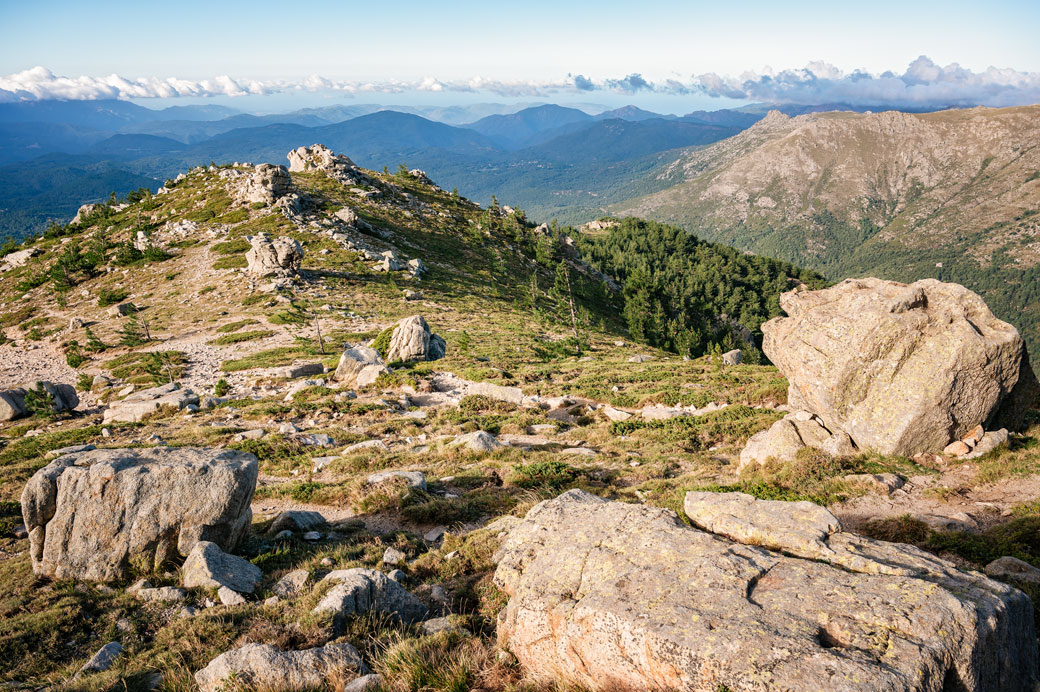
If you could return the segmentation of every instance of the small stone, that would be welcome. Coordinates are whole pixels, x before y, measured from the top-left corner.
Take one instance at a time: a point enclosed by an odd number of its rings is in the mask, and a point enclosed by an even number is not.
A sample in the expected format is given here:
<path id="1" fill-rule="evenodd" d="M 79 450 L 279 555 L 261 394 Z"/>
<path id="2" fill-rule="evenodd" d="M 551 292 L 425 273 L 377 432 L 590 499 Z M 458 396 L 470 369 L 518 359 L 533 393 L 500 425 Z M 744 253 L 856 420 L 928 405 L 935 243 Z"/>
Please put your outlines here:
<path id="1" fill-rule="evenodd" d="M 955 456 L 960 456 L 968 453 L 972 451 L 970 447 L 965 442 L 958 440 L 947 445 L 943 450 L 943 454 Z"/>
<path id="2" fill-rule="evenodd" d="M 277 605 L 280 601 L 279 596 L 271 596 L 263 601 L 263 606 L 270 606 Z"/>
<path id="3" fill-rule="evenodd" d="M 116 659 L 123 649 L 122 645 L 118 642 L 110 642 L 99 649 L 84 666 L 80 669 L 79 674 L 87 674 L 101 672 L 108 670 L 114 663 Z"/>
<path id="4" fill-rule="evenodd" d="M 303 534 L 303 539 L 307 541 L 317 541 L 321 539 L 321 533 L 314 531 L 310 531 Z"/>
<path id="5" fill-rule="evenodd" d="M 395 582 L 400 583 L 406 578 L 406 573 L 399 569 L 394 569 L 387 573 L 387 576 Z"/>
<path id="6" fill-rule="evenodd" d="M 218 598 L 223 605 L 230 606 L 237 606 L 246 604 L 246 599 L 236 591 L 223 586 L 218 589 Z"/>
<path id="7" fill-rule="evenodd" d="M 275 595 L 289 598 L 294 596 L 301 592 L 309 577 L 309 571 L 306 569 L 299 569 L 288 573 L 275 583 L 271 590 Z"/>
<path id="8" fill-rule="evenodd" d="M 382 560 L 384 564 L 391 565 L 399 565 L 407 560 L 405 553 L 400 550 L 393 547 L 388 547 L 385 551 Z"/>
<path id="9" fill-rule="evenodd" d="M 442 539 L 448 528 L 444 526 L 438 526 L 424 534 L 424 539 L 428 542 L 434 543 Z"/>
<path id="10" fill-rule="evenodd" d="M 101 433 L 103 437 L 108 438 L 112 436 L 111 430 L 110 429 L 106 427 L 107 428 L 102 428 Z"/>
<path id="11" fill-rule="evenodd" d="M 332 558 L 326 557 L 320 561 L 321 566 L 329 567 L 334 566 L 335 562 Z"/>
<path id="12" fill-rule="evenodd" d="M 1003 556 L 987 564 L 984 569 L 987 575 L 992 577 L 1032 584 L 1040 584 L 1040 569 L 1020 559 L 1010 556 Z"/>

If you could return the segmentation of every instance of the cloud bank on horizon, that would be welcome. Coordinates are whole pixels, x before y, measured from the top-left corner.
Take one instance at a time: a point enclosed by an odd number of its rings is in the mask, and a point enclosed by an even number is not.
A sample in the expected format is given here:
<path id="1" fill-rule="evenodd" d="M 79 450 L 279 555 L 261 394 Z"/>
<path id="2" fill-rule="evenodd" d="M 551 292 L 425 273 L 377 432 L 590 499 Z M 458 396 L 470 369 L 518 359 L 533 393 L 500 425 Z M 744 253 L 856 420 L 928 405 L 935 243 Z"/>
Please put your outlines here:
<path id="1" fill-rule="evenodd" d="M 343 81 L 314 76 L 299 80 L 236 80 L 226 75 L 199 81 L 172 78 L 128 78 L 113 74 L 105 77 L 55 75 L 43 66 L 0 77 L 0 102 L 159 98 L 262 95 L 296 91 L 339 92 L 344 94 L 426 92 L 488 93 L 503 97 L 525 97 L 605 91 L 634 94 L 641 92 L 677 95 L 697 95 L 773 103 L 875 105 L 930 107 L 984 105 L 998 107 L 1040 103 L 1040 73 L 992 67 L 978 73 L 953 63 L 944 67 L 921 55 L 901 75 L 888 71 L 876 75 L 858 70 L 847 73 L 825 62 L 812 62 L 804 68 L 779 71 L 747 72 L 735 77 L 708 73 L 691 76 L 687 82 L 676 78 L 652 82 L 636 72 L 620 78 L 594 78 L 574 74 L 557 80 L 527 81 L 497 81 L 477 77 L 469 80 L 441 81 L 430 77 L 421 80 Z"/>

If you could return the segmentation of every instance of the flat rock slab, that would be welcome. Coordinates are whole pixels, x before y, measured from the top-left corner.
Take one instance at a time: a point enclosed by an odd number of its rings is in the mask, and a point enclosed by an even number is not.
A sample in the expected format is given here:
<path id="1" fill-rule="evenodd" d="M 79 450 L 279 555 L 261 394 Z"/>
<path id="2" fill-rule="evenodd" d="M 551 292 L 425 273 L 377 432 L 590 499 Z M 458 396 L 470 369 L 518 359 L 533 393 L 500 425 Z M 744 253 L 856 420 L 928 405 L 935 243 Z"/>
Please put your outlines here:
<path id="1" fill-rule="evenodd" d="M 257 458 L 251 454 L 219 449 L 154 447 L 145 449 L 101 449 L 61 456 L 36 473 L 28 482 L 21 496 L 23 517 L 29 533 L 33 570 L 37 576 L 107 581 L 128 577 L 132 565 L 150 570 L 177 556 L 185 556 L 199 540 L 209 540 L 229 551 L 249 529 L 252 515 L 250 505 L 258 474 Z"/>
<path id="2" fill-rule="evenodd" d="M 495 583 L 511 597 L 498 622 L 498 643 L 516 656 L 532 677 L 544 681 L 561 678 L 594 690 L 791 690 L 821 692 L 1027 692 L 1038 681 L 1038 656 L 1031 602 L 1022 592 L 976 573 L 967 573 L 916 548 L 846 535 L 823 508 L 799 507 L 790 514 L 777 502 L 760 508 L 742 498 L 725 498 L 719 511 L 698 510 L 699 515 L 724 524 L 732 535 L 748 535 L 753 527 L 775 546 L 798 549 L 814 557 L 795 557 L 685 526 L 673 511 L 648 506 L 606 501 L 577 489 L 537 505 L 510 531 L 496 557 Z M 775 530 L 762 525 L 763 516 L 776 521 Z M 857 571 L 855 556 L 871 571 Z M 805 532 L 787 536 L 800 525 Z"/>

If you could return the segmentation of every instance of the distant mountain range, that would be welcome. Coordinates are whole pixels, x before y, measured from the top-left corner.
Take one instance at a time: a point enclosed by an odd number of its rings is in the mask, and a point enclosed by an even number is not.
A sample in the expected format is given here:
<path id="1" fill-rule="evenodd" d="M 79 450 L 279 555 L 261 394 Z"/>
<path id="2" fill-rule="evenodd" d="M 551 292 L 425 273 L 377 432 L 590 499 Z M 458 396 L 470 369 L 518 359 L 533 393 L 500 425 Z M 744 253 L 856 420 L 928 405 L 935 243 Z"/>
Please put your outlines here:
<path id="1" fill-rule="evenodd" d="M 1040 109 L 1040 105 L 1000 109 L 977 108 L 917 114 L 890 111 L 881 113 L 824 112 L 791 118 L 775 111 L 742 133 L 708 147 L 672 154 L 642 176 L 649 194 L 605 206 L 605 212 L 646 217 L 677 224 L 703 237 L 819 270 L 832 279 L 869 274 L 902 281 L 931 277 L 962 283 L 983 294 L 996 313 L 1021 326 L 1034 351 L 1040 347 Z"/>
<path id="2" fill-rule="evenodd" d="M 338 105 L 273 115 L 250 115 L 217 106 L 189 106 L 152 110 L 124 101 L 40 101 L 0 105 L 0 235 L 20 236 L 39 230 L 51 221 L 66 221 L 80 205 L 140 186 L 154 188 L 186 167 L 217 161 L 284 162 L 287 150 L 321 142 L 371 168 L 395 167 L 403 162 L 426 169 L 440 184 L 486 202 L 498 191 L 517 195 L 510 202 L 545 213 L 572 206 L 570 198 L 556 195 L 557 185 L 573 188 L 579 179 L 603 180 L 605 164 L 613 170 L 606 176 L 637 177 L 646 165 L 639 160 L 666 150 L 710 143 L 734 134 L 762 116 L 758 113 L 736 111 L 684 118 L 657 114 L 631 106 L 594 115 L 559 105 L 538 105 L 512 113 L 493 113 L 459 126 L 375 105 Z M 467 107 L 420 109 L 428 115 L 455 120 L 504 108 L 500 105 L 488 104 Z M 111 189 L 98 189 L 103 182 L 112 184 Z M 614 180 L 594 185 L 613 187 Z"/>

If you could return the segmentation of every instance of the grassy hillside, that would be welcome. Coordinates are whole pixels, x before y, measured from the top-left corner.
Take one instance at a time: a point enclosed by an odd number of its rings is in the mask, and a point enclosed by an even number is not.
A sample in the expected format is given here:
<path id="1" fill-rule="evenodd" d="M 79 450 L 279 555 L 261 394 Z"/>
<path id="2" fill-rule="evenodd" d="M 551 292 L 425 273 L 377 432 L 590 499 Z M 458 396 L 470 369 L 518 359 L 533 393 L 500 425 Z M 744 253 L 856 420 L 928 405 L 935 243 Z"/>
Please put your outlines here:
<path id="1" fill-rule="evenodd" d="M 777 309 L 777 296 L 797 279 L 814 284 L 821 278 L 786 264 L 696 240 L 673 227 L 631 220 L 581 230 L 538 226 L 521 213 L 479 206 L 409 175 L 369 172 L 369 183 L 346 186 L 318 172 L 291 175 L 303 210 L 285 215 L 278 206 L 236 202 L 231 166 L 193 170 L 163 195 L 134 196 L 125 207 L 104 207 L 80 225 L 58 227 L 28 243 L 40 253 L 24 266 L 0 273 L 0 388 L 34 377 L 76 383 L 85 404 L 73 414 L 35 416 L 0 424 L 0 680 L 16 688 L 63 686 L 71 691 L 195 689 L 192 675 L 223 651 L 254 641 L 297 650 L 336 641 L 352 643 L 382 679 L 385 691 L 480 690 L 544 692 L 560 687 L 529 679 L 514 660 L 496 651 L 496 620 L 506 598 L 491 581 L 500 532 L 483 528 L 496 516 L 523 514 L 537 502 L 576 486 L 605 497 L 678 509 L 687 489 L 738 490 L 771 499 L 809 499 L 840 511 L 846 502 L 868 503 L 875 521 L 854 523 L 863 532 L 917 543 L 975 568 L 1004 553 L 1040 564 L 1035 484 L 1040 473 L 1040 422 L 989 457 L 939 470 L 905 458 L 810 456 L 737 474 L 739 452 L 750 436 L 782 417 L 787 383 L 771 366 L 748 363 L 729 367 L 702 353 L 742 327 L 752 332 Z M 18 532 L 21 489 L 51 451 L 79 443 L 115 448 L 157 445 L 225 447 L 254 453 L 261 464 L 250 537 L 235 550 L 262 570 L 264 581 L 244 606 L 213 605 L 213 589 L 189 588 L 184 603 L 143 602 L 128 591 L 132 579 L 103 586 L 33 578 L 26 537 Z M 315 584 L 330 570 L 363 567 L 391 571 L 383 556 L 390 546 L 404 553 L 402 584 L 439 613 L 447 610 L 459 631 L 435 635 L 376 616 L 351 617 L 336 631 L 330 616 L 311 613 L 328 586 Z M 448 344 L 442 360 L 396 365 L 371 387 L 350 391 L 328 380 L 345 345 L 386 342 L 387 328 L 418 313 Z M 197 411 L 163 409 L 137 423 L 103 423 L 103 406 L 135 391 L 171 380 L 222 400 Z M 883 471 L 915 478 L 906 497 L 916 511 L 980 514 L 979 532 L 937 530 L 889 511 L 894 498 L 846 475 Z M 278 285 L 245 274 L 247 238 L 260 232 L 297 239 L 306 252 L 299 276 Z M 269 530 L 276 515 L 287 509 L 317 510 L 327 519 L 319 540 L 277 539 Z M 98 647 L 115 639 L 125 648 L 110 671 L 69 680 Z M 423 260 L 425 273 L 380 272 L 358 247 Z M 386 469 L 424 472 L 425 492 L 398 484 L 367 485 L 367 475 Z M 265 605 L 276 581 L 295 568 L 309 571 L 303 593 Z M 519 387 L 525 398 L 521 405 L 466 392 L 471 382 Z M 458 435 L 479 430 L 495 435 L 503 446 L 486 453 L 455 445 Z M 288 379 L 277 367 L 303 363 L 327 366 L 321 382 Z M 156 586 L 178 586 L 179 568 L 175 563 L 140 575 Z M 367 224 L 364 231 L 348 229 L 333 215 L 347 205 Z M 986 482 L 985 509 L 963 507 Z M 112 314 L 121 301 L 137 306 L 133 317 Z M 153 246 L 142 252 L 132 246 L 141 231 Z M 443 541 L 424 538 L 436 526 L 448 529 Z M 330 446 L 315 446 L 307 435 L 329 435 Z M 678 407 L 673 418 L 641 414 Z"/>

